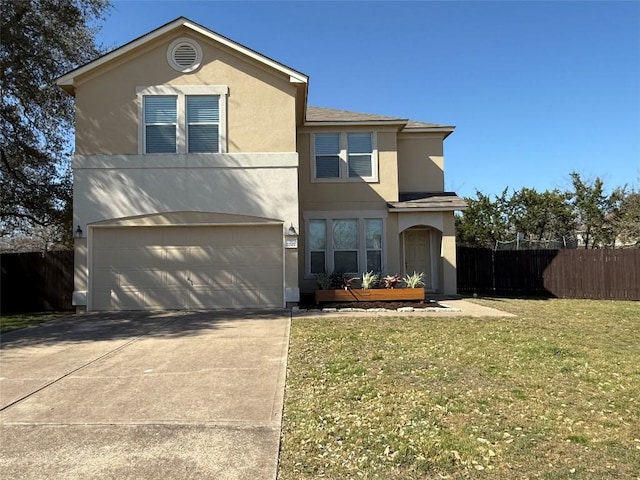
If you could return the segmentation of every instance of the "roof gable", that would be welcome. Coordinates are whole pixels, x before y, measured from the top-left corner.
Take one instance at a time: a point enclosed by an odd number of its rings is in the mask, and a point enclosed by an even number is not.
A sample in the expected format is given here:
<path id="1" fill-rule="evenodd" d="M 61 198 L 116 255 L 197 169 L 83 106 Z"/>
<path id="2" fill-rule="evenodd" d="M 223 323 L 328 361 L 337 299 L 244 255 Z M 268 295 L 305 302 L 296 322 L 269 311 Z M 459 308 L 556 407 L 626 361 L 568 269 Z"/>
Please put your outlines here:
<path id="1" fill-rule="evenodd" d="M 254 60 L 266 67 L 270 68 L 288 76 L 291 83 L 307 85 L 308 77 L 304 74 L 225 37 L 183 17 L 180 17 L 120 47 L 105 54 L 100 57 L 69 72 L 56 79 L 56 83 L 68 92 L 73 94 L 75 87 L 75 81 L 77 77 L 84 75 L 103 65 L 116 60 L 131 51 L 148 44 L 157 38 L 182 27 L 186 28 L 209 39 L 219 43 L 238 53 Z"/>

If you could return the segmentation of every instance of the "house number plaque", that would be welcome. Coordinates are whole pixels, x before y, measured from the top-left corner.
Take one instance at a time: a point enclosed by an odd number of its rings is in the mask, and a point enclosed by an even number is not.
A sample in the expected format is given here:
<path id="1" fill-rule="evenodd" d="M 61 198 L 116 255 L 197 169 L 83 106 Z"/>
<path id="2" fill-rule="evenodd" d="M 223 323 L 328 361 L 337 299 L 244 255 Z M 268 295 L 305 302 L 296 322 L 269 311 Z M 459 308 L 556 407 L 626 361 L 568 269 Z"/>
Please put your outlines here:
<path id="1" fill-rule="evenodd" d="M 298 238 L 296 237 L 285 237 L 285 248 L 288 249 L 297 249 L 298 247 Z"/>

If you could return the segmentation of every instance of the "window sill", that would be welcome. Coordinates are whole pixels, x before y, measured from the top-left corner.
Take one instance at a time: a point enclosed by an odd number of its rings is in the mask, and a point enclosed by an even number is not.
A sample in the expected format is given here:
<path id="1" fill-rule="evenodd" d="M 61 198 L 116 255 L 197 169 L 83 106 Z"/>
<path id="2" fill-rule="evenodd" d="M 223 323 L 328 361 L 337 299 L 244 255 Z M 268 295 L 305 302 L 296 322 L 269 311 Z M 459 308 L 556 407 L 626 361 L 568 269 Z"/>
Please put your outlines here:
<path id="1" fill-rule="evenodd" d="M 355 178 L 352 177 L 348 178 L 313 178 L 311 183 L 379 183 L 379 179 L 376 177 L 370 177 L 360 178 L 362 177 Z"/>

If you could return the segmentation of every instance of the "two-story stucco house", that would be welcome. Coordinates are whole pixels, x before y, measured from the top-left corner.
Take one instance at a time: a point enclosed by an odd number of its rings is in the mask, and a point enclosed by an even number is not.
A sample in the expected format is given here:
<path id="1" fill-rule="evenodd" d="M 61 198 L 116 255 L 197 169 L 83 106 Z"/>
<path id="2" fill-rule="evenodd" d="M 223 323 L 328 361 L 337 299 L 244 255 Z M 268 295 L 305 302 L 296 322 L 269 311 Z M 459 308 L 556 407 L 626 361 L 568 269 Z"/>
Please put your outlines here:
<path id="1" fill-rule="evenodd" d="M 454 127 L 307 106 L 308 76 L 181 17 L 57 79 L 59 85 L 76 99 L 76 139 L 73 159 L 75 250 L 75 305 L 88 310 L 278 307 L 300 300 L 300 292 L 314 291 L 314 274 L 334 271 L 358 273 L 371 270 L 390 273 L 425 271 L 427 291 L 456 293 L 454 210 L 464 208 L 464 202 L 444 189 L 443 142 Z"/>

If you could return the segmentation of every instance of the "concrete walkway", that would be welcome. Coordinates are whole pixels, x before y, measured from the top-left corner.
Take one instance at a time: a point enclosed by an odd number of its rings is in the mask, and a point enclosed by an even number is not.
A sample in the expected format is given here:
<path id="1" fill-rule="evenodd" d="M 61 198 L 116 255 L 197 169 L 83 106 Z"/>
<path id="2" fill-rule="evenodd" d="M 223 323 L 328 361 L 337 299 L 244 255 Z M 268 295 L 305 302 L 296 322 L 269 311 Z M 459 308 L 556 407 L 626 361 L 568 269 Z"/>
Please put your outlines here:
<path id="1" fill-rule="evenodd" d="M 290 320 L 289 311 L 270 312 L 186 312 L 90 314 L 63 319 L 3 335 L 0 363 L 0 479 L 272 479 L 276 477 Z"/>
<path id="2" fill-rule="evenodd" d="M 460 317 L 515 317 L 516 315 L 493 308 L 480 305 L 471 301 L 458 298 L 441 298 L 437 300 L 440 304 L 449 308 L 436 311 L 416 308 L 416 311 L 410 312 L 384 311 L 386 312 L 323 312 L 319 310 L 297 311 L 293 311 L 293 317 L 324 317 L 347 316 L 415 316 Z M 358 307 L 355 303 L 353 307 Z"/>

